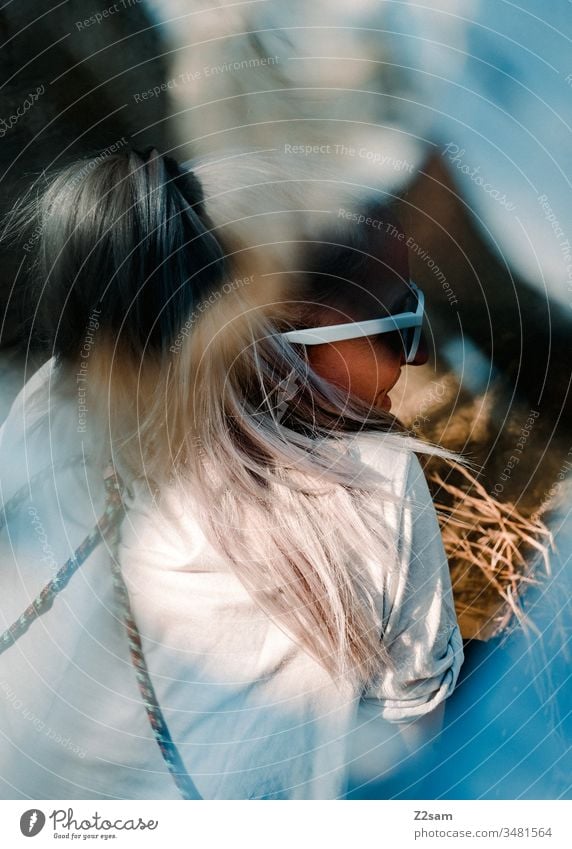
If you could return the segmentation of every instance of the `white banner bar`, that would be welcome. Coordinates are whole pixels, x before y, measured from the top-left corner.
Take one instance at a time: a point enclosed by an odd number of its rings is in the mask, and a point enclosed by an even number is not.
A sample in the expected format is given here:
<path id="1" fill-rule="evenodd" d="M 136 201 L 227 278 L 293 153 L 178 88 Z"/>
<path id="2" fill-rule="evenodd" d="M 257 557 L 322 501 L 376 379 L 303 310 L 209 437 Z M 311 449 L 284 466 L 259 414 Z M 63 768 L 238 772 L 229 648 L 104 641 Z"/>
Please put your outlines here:
<path id="1" fill-rule="evenodd" d="M 12 847 L 24 844 L 39 846 L 67 841 L 62 845 L 102 843 L 123 848 L 138 846 L 228 849 L 238 844 L 254 849 L 299 849 L 318 847 L 325 849 L 352 849 L 366 844 L 373 849 L 408 849 L 412 847 L 449 847 L 456 849 L 475 847 L 535 847 L 539 849 L 568 849 L 572 844 L 571 824 L 572 805 L 570 801 L 325 801 L 211 801 L 189 802 L 144 800 L 108 801 L 91 800 L 55 801 L 0 801 L 1 845 Z"/>

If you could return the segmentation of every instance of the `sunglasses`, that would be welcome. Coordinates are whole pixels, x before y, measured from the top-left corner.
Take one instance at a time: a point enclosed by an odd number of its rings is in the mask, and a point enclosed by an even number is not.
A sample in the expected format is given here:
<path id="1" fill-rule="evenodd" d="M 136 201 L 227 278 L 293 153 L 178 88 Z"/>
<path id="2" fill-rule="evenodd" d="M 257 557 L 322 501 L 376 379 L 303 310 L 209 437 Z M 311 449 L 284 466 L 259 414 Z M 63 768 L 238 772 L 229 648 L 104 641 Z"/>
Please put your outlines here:
<path id="1" fill-rule="evenodd" d="M 390 316 L 357 322 L 351 322 L 308 329 L 293 330 L 279 334 L 289 341 L 310 345 L 314 345 L 343 340 L 398 332 L 405 355 L 405 363 L 410 363 L 415 359 L 420 343 L 424 313 L 424 294 L 414 282 L 410 281 L 409 286 L 410 290 L 408 299 L 407 310 Z"/>

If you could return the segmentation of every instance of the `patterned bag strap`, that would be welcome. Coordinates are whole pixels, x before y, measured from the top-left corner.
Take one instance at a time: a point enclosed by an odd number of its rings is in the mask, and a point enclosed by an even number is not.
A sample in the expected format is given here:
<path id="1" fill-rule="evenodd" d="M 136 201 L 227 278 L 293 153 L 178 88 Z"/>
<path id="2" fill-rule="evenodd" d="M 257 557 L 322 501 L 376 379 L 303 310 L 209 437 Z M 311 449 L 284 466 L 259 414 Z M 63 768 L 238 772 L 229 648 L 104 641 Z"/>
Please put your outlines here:
<path id="1" fill-rule="evenodd" d="M 0 655 L 13 645 L 28 629 L 37 618 L 51 608 L 57 595 L 65 588 L 74 574 L 103 540 L 109 541 L 114 585 L 120 604 L 129 643 L 131 660 L 135 668 L 138 685 L 153 732 L 167 766 L 183 799 L 203 799 L 186 771 L 178 750 L 172 739 L 154 690 L 143 652 L 140 635 L 131 610 L 128 592 L 119 565 L 118 550 L 120 525 L 126 510 L 122 496 L 123 484 L 111 463 L 105 471 L 104 480 L 106 493 L 105 510 L 100 520 L 65 563 L 21 615 L 0 637 Z M 27 483 L 3 506 L 0 521 L 0 531 L 8 518 L 26 498 L 30 490 Z M 45 472 L 35 477 L 45 476 Z M 48 472 L 53 475 L 53 468 Z"/>
<path id="2" fill-rule="evenodd" d="M 142 646 L 141 637 L 134 619 L 130 603 L 128 590 L 121 571 L 118 554 L 120 522 L 116 522 L 109 536 L 113 577 L 116 591 L 121 607 L 128 638 L 130 653 L 142 699 L 155 737 L 163 757 L 183 799 L 203 799 L 185 768 L 177 747 L 173 741 L 155 692 L 149 673 Z M 124 509 L 122 495 L 123 485 L 116 471 L 111 466 L 106 470 L 105 481 L 108 502 Z"/>
<path id="3" fill-rule="evenodd" d="M 71 578 L 104 538 L 118 517 L 115 505 L 106 499 L 105 511 L 98 523 L 77 548 L 74 553 L 43 588 L 38 595 L 15 622 L 0 636 L 0 655 L 22 636 L 36 619 L 51 608 L 58 593 L 67 586 Z M 54 474 L 55 468 L 50 468 L 35 475 L 29 483 L 20 488 L 10 500 L 3 505 L 0 520 L 0 530 L 4 527 L 9 517 L 29 496 L 31 484 Z"/>

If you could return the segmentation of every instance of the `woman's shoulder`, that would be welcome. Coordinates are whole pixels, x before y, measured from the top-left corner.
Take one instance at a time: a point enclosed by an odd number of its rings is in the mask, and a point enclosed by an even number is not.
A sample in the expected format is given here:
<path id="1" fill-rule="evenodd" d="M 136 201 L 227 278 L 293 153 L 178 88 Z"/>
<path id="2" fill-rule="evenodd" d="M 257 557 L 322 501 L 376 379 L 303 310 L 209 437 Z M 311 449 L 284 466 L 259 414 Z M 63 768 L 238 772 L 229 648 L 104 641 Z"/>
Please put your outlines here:
<path id="1" fill-rule="evenodd" d="M 412 448 L 410 439 L 396 434 L 392 434 L 379 431 L 361 431 L 355 434 L 349 434 L 347 439 L 350 452 L 364 463 L 372 467 L 383 476 L 387 484 L 396 494 L 403 495 L 410 484 L 412 472 L 416 472 L 420 469 L 420 465 Z"/>
<path id="2" fill-rule="evenodd" d="M 39 400 L 45 401 L 45 396 L 52 377 L 55 373 L 55 358 L 50 358 L 27 378 L 19 391 L 13 399 L 1 427 L 1 431 L 4 436 L 15 431 L 20 437 L 23 422 L 29 424 L 42 414 L 43 406 Z"/>
<path id="3" fill-rule="evenodd" d="M 8 500 L 12 494 L 24 487 L 28 487 L 28 496 L 32 497 L 31 485 L 43 487 L 48 480 L 55 486 L 60 479 L 60 474 L 85 477 L 84 468 L 89 459 L 89 443 L 78 425 L 77 410 L 77 399 L 68 397 L 60 392 L 59 369 L 55 358 L 50 358 L 28 378 L 12 402 L 7 415 L 0 427 L 0 466 L 2 470 L 2 497 Z"/>

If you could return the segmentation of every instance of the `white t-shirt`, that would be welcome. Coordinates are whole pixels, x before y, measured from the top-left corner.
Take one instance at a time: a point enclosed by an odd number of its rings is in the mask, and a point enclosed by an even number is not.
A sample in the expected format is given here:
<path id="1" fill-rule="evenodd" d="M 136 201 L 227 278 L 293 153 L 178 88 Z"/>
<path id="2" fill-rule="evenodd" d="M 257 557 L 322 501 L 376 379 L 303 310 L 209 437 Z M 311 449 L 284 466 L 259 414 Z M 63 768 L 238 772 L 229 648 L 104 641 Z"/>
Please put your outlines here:
<path id="1" fill-rule="evenodd" d="M 395 675 L 384 669 L 363 693 L 335 684 L 325 670 L 267 617 L 208 544 L 190 512 L 178 508 L 174 490 L 163 495 L 168 513 L 135 485 L 121 533 L 120 559 L 152 679 L 166 720 L 189 774 L 205 799 L 334 799 L 344 796 L 348 774 L 348 744 L 362 704 L 388 723 L 406 723 L 432 710 L 453 692 L 464 657 L 462 641 L 454 610 L 449 572 L 433 504 L 419 461 L 412 452 L 387 448 L 382 434 L 352 436 L 354 450 L 383 471 L 400 502 L 387 505 L 386 516 L 399 548 L 399 569 L 388 577 L 381 563 L 370 568 L 383 617 L 385 643 L 398 667 Z M 108 552 L 101 545 L 76 573 L 54 603 L 0 659 L 0 798 L 180 798 L 155 741 L 141 700 L 112 583 Z M 0 632 L 12 624 L 91 529 L 103 512 L 104 496 L 100 469 L 77 462 L 34 485 L 16 515 L 0 533 Z M 83 453 L 75 403 L 59 400 L 45 416 L 28 404 L 31 388 L 49 381 L 54 362 L 49 360 L 23 388 L 0 432 L 1 504 L 38 471 Z"/>

